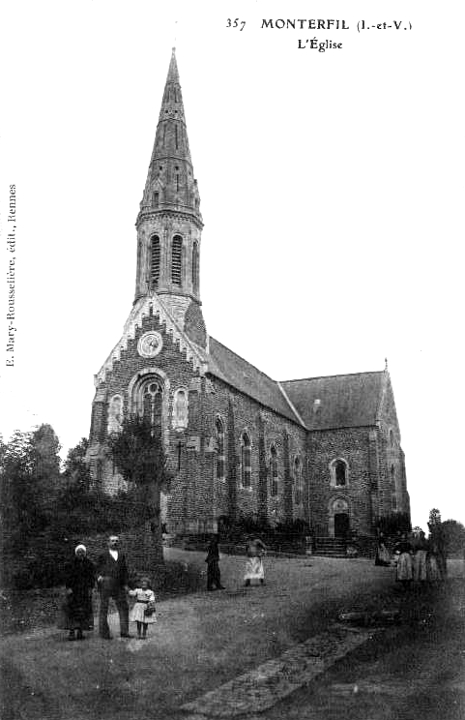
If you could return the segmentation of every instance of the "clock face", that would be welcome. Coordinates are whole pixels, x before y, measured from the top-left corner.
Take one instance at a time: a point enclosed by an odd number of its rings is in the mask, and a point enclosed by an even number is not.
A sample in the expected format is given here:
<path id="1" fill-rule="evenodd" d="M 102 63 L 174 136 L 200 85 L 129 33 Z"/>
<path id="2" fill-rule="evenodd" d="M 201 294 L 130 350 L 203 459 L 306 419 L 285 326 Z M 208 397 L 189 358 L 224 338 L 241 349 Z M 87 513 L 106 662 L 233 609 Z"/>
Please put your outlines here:
<path id="1" fill-rule="evenodd" d="M 160 334 L 154 331 L 146 332 L 139 340 L 138 345 L 138 353 L 143 357 L 147 358 L 151 358 L 157 355 L 161 351 L 163 342 Z"/>

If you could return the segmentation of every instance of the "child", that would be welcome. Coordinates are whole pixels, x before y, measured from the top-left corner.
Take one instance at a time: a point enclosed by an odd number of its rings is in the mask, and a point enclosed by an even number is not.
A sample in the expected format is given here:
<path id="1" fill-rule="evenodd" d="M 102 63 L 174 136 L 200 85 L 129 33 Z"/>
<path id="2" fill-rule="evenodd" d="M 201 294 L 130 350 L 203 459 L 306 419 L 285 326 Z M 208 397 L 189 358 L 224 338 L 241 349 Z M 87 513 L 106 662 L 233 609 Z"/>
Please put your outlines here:
<path id="1" fill-rule="evenodd" d="M 129 595 L 136 598 L 136 600 L 130 614 L 130 621 L 135 621 L 137 625 L 137 635 L 138 639 L 146 639 L 147 628 L 149 624 L 157 622 L 155 608 L 155 594 L 150 588 L 150 580 L 146 577 L 142 577 L 140 583 L 140 587 L 129 591 Z"/>

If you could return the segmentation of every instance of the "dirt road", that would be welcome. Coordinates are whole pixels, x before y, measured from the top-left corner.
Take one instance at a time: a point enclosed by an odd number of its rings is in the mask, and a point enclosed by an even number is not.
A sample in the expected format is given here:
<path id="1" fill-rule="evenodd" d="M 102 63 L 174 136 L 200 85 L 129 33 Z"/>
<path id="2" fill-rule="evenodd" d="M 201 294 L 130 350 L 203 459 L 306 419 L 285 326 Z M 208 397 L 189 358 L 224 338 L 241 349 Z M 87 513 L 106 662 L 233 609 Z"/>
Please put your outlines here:
<path id="1" fill-rule="evenodd" d="M 3 673 L 3 720 L 72 720 L 103 719 L 146 720 L 187 717 L 180 707 L 270 659 L 277 657 L 297 644 L 321 633 L 333 622 L 339 612 L 382 602 L 383 593 L 389 593 L 393 586 L 393 570 L 374 567 L 372 562 L 364 559 L 347 560 L 314 558 L 289 560 L 270 558 L 266 559 L 266 586 L 254 588 L 242 588 L 243 558 L 225 556 L 221 561 L 222 579 L 228 590 L 209 593 L 204 592 L 159 603 L 158 624 L 150 628 L 150 638 L 145 641 L 118 639 L 116 618 L 112 618 L 115 639 L 106 642 L 93 635 L 78 643 L 67 643 L 64 632 L 52 628 L 25 635 L 8 636 L 1 641 Z M 169 556 L 204 567 L 204 554 L 170 550 Z"/>

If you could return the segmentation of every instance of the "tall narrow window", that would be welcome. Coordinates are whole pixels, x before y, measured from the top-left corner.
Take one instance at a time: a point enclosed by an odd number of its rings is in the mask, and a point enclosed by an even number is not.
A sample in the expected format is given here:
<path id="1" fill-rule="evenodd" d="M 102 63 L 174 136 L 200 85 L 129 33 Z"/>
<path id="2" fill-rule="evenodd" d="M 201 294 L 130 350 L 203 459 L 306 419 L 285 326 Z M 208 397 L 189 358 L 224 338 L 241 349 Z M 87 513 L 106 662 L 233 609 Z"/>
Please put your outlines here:
<path id="1" fill-rule="evenodd" d="M 299 506 L 302 502 L 303 489 L 302 484 L 302 477 L 300 457 L 296 457 L 294 463 L 294 470 L 295 492 L 295 504 Z"/>
<path id="2" fill-rule="evenodd" d="M 275 497 L 278 495 L 278 465 L 277 452 L 274 444 L 271 448 L 270 456 L 270 462 L 271 484 L 271 495 Z"/>
<path id="3" fill-rule="evenodd" d="M 335 473 L 336 485 L 342 486 L 346 484 L 346 464 L 342 461 L 338 460 L 335 465 Z"/>
<path id="4" fill-rule="evenodd" d="M 187 428 L 188 422 L 188 398 L 187 391 L 181 388 L 176 391 L 174 395 L 173 406 L 173 427 L 177 429 Z"/>
<path id="5" fill-rule="evenodd" d="M 250 487 L 251 483 L 251 456 L 250 439 L 247 433 L 244 432 L 242 436 L 241 445 L 241 478 L 242 486 L 246 488 Z"/>
<path id="6" fill-rule="evenodd" d="M 222 421 L 218 418 L 215 423 L 216 431 L 217 450 L 216 469 L 216 475 L 218 480 L 224 480 L 225 474 L 225 464 L 224 441 L 224 429 Z"/>
<path id="7" fill-rule="evenodd" d="M 155 235 L 151 240 L 151 283 L 154 288 L 158 286 L 160 270 L 160 241 L 159 237 Z"/>
<path id="8" fill-rule="evenodd" d="M 173 238 L 172 247 L 172 269 L 171 267 L 172 282 L 174 285 L 181 286 L 182 270 L 182 240 L 181 236 L 177 235 Z"/>
<path id="9" fill-rule="evenodd" d="M 155 207 L 159 205 L 159 192 L 155 192 L 154 190 L 153 195 L 153 206 L 155 206 Z"/>
<path id="10" fill-rule="evenodd" d="M 199 275 L 199 261 L 198 246 L 197 242 L 194 242 L 192 252 L 192 285 L 194 293 L 198 293 Z"/>
<path id="11" fill-rule="evenodd" d="M 175 146 L 177 150 L 178 148 L 178 128 L 176 124 L 175 126 Z"/>

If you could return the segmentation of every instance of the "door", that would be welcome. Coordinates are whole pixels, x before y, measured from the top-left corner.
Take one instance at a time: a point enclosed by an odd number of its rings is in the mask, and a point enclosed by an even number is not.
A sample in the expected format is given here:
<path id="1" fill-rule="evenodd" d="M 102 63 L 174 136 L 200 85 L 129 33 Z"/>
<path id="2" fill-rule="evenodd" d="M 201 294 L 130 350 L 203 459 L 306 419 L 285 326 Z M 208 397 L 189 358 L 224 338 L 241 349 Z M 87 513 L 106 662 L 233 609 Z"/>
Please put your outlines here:
<path id="1" fill-rule="evenodd" d="M 335 537 L 345 538 L 348 534 L 350 529 L 349 516 L 347 513 L 337 513 L 334 517 L 334 531 Z"/>

